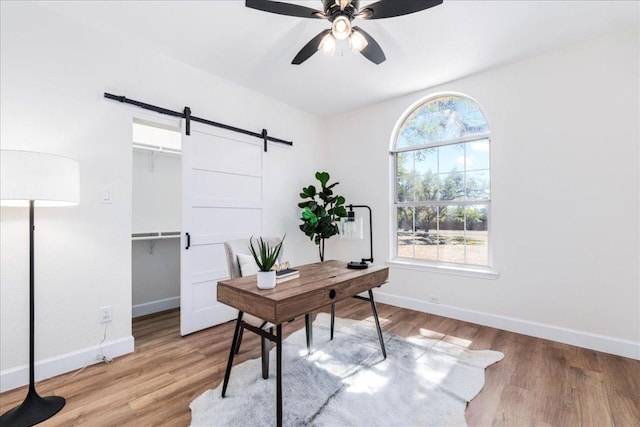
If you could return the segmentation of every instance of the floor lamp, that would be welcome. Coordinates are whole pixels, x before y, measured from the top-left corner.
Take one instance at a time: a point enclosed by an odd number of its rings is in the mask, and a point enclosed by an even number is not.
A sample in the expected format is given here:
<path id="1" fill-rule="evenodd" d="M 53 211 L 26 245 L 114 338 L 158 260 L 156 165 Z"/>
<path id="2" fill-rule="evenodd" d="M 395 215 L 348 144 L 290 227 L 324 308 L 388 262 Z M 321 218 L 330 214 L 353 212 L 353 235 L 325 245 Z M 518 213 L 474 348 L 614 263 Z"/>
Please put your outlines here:
<path id="1" fill-rule="evenodd" d="M 26 397 L 21 405 L 3 414 L 0 419 L 0 426 L 33 426 L 51 417 L 61 410 L 65 404 L 65 399 L 57 396 L 40 397 L 35 389 L 34 348 L 34 323 L 35 317 L 34 296 L 34 207 L 75 205 L 79 202 L 79 165 L 77 161 L 64 157 L 44 153 L 13 150 L 0 150 L 0 202 L 1 206 L 29 207 L 30 269 L 30 327 L 29 356 L 29 389 Z"/>

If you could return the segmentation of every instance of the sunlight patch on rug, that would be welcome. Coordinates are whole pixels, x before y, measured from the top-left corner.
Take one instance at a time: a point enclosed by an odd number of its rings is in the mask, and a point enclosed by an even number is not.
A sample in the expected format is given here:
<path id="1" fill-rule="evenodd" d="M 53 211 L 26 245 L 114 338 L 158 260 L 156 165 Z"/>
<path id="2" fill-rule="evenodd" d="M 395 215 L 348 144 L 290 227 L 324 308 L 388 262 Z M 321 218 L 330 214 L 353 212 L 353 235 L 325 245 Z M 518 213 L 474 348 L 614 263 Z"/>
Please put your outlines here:
<path id="1" fill-rule="evenodd" d="M 503 353 L 489 350 L 473 351 L 461 346 L 420 336 L 407 339 L 385 332 L 384 337 L 388 358 L 383 360 L 375 327 L 367 322 L 336 318 L 336 329 L 333 342 L 329 340 L 329 315 L 320 312 L 314 322 L 314 354 L 307 355 L 304 329 L 299 330 L 286 339 L 283 346 L 283 406 L 285 426 L 466 426 L 464 414 L 467 403 L 480 392 L 484 384 L 484 371 L 486 367 L 502 359 Z M 275 348 L 271 350 L 270 377 L 266 381 L 261 378 L 261 359 L 254 359 L 233 367 L 226 397 L 220 398 L 222 384 L 215 389 L 206 391 L 191 403 L 192 427 L 231 426 L 267 426 L 276 425 Z"/>

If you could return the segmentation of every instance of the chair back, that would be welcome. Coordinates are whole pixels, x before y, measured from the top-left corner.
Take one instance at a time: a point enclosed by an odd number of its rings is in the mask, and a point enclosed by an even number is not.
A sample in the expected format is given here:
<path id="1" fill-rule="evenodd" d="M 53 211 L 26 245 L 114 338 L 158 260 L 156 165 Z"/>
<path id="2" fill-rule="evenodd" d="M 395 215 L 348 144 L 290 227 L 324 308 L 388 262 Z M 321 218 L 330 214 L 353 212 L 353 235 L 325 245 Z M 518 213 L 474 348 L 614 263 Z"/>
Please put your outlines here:
<path id="1" fill-rule="evenodd" d="M 234 278 L 241 277 L 241 272 L 237 254 L 251 255 L 249 248 L 250 243 L 248 238 L 244 239 L 238 239 L 225 242 L 224 245 L 227 261 L 228 270 L 230 278 Z M 272 247 L 280 243 L 282 238 L 272 237 L 263 237 L 262 239 Z M 278 263 L 282 258 L 283 246 L 278 258 Z M 254 248 L 258 249 L 256 243 L 257 238 L 254 237 Z"/>

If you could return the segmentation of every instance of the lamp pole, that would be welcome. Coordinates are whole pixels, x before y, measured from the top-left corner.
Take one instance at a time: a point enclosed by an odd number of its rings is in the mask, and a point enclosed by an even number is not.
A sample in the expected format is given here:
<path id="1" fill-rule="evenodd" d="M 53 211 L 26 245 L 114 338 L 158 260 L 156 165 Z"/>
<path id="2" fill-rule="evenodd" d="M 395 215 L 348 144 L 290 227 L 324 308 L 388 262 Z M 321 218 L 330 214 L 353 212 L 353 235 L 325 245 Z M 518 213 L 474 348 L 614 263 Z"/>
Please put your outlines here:
<path id="1" fill-rule="evenodd" d="M 15 426 L 31 426 L 39 423 L 51 417 L 61 410 L 65 404 L 65 398 L 57 396 L 40 397 L 35 387 L 35 314 L 35 279 L 35 262 L 34 239 L 35 230 L 34 221 L 34 200 L 29 200 L 29 222 L 30 266 L 29 270 L 30 278 L 30 284 L 29 295 L 30 293 L 29 316 L 30 321 L 29 338 L 29 386 L 27 395 L 21 405 L 7 412 L 0 417 L 0 425 L 8 427 Z"/>

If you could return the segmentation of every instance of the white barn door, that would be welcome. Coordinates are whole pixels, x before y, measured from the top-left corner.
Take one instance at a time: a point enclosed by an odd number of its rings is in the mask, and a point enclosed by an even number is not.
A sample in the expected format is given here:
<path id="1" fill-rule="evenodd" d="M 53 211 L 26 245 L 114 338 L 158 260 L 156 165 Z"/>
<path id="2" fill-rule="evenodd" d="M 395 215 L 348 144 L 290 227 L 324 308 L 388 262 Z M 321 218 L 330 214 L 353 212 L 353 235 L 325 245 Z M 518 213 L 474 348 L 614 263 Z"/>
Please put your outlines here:
<path id="1" fill-rule="evenodd" d="M 217 302 L 216 289 L 218 280 L 229 277 L 223 245 L 225 241 L 260 234 L 262 227 L 262 141 L 245 135 L 191 122 L 191 136 L 183 136 L 182 172 L 183 176 L 183 199 L 181 265 L 181 334 L 184 335 L 231 320 L 236 317 L 237 311 Z"/>

